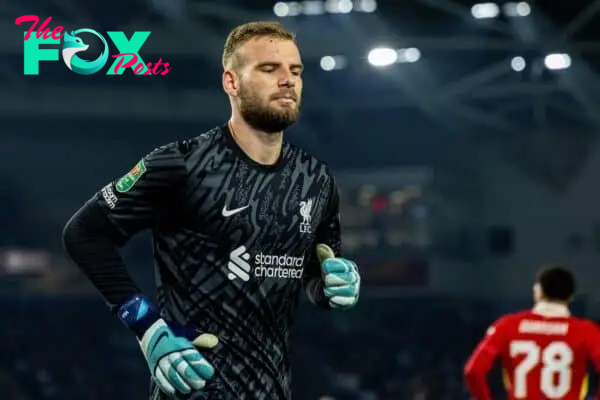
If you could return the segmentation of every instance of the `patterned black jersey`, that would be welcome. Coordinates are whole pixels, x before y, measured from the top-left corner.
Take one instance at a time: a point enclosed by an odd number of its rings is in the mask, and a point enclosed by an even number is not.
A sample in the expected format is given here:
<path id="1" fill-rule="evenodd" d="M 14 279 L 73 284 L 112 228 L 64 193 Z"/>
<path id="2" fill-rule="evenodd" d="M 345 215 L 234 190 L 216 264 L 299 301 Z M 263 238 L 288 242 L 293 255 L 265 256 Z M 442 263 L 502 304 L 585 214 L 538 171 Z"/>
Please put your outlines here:
<path id="1" fill-rule="evenodd" d="M 327 166 L 293 145 L 286 143 L 276 165 L 266 166 L 255 163 L 238 147 L 226 125 L 212 130 L 193 139 L 170 144 L 157 149 L 146 156 L 125 176 L 107 185 L 95 197 L 121 235 L 123 243 L 142 229 L 152 229 L 156 264 L 157 298 L 164 318 L 218 335 L 220 346 L 205 355 L 215 367 L 216 375 L 194 399 L 267 399 L 291 399 L 289 336 L 302 286 L 322 278 L 315 252 L 315 243 L 327 243 L 338 254 L 341 248 L 337 188 Z M 152 398 L 161 399 L 161 395 L 155 390 Z"/>

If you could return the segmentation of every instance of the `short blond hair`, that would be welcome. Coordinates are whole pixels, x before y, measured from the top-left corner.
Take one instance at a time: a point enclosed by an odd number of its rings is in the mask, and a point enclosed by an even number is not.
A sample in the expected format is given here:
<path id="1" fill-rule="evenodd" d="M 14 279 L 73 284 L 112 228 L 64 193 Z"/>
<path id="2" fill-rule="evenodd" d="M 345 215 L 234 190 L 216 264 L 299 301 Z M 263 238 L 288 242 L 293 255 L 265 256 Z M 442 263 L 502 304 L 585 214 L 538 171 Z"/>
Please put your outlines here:
<path id="1" fill-rule="evenodd" d="M 235 53 L 240 47 L 250 40 L 261 37 L 270 37 L 287 40 L 296 41 L 295 34 L 290 31 L 281 23 L 273 21 L 257 21 L 240 25 L 233 29 L 229 34 L 225 42 L 222 60 L 223 69 L 234 68 L 239 65 L 239 60 Z"/>

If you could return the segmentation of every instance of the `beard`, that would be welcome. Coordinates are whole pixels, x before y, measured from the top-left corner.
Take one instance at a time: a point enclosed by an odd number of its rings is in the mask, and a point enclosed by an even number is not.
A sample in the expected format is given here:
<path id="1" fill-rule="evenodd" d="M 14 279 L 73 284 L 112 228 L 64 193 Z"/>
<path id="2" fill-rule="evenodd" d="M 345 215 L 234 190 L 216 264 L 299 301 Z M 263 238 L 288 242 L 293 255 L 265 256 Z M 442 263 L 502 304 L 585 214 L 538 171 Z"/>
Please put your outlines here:
<path id="1" fill-rule="evenodd" d="M 299 117 L 300 103 L 297 102 L 295 107 L 291 107 L 287 109 L 277 109 L 268 105 L 263 105 L 260 98 L 246 88 L 241 87 L 239 95 L 240 97 L 240 108 L 242 116 L 247 123 L 253 128 L 266 133 L 279 133 L 295 123 Z"/>

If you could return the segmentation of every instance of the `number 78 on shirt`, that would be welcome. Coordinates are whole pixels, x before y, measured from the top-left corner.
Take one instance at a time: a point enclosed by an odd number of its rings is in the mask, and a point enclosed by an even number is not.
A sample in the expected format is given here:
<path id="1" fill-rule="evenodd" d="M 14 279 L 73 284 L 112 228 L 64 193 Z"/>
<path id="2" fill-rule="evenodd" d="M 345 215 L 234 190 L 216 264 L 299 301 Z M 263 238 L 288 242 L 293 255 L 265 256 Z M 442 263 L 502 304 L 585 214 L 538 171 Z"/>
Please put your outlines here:
<path id="1" fill-rule="evenodd" d="M 35 15 L 27 15 L 16 18 L 15 25 L 21 25 L 28 22 L 33 23 L 25 33 L 24 40 L 24 75 L 39 75 L 39 67 L 40 61 L 59 61 L 59 49 L 41 48 L 40 45 L 58 45 L 63 38 L 62 52 L 63 60 L 69 69 L 81 75 L 90 75 L 99 72 L 107 63 L 109 56 L 109 46 L 103 35 L 91 29 L 79 29 L 70 33 L 64 31 L 64 26 L 56 26 L 52 31 L 47 26 L 53 18 L 49 17 L 38 27 L 39 17 Z M 111 57 L 115 59 L 111 67 L 107 70 L 106 75 L 122 75 L 127 68 L 132 68 L 135 75 L 166 75 L 171 69 L 168 62 L 162 62 L 161 58 L 157 63 L 145 63 L 139 54 L 141 48 L 149 36 L 151 32 L 135 32 L 129 40 L 122 31 L 106 32 L 116 47 L 119 53 Z M 89 47 L 78 35 L 82 33 L 91 34 L 100 39 L 104 48 L 99 57 L 91 62 L 78 57 L 77 53 L 86 51 Z"/>

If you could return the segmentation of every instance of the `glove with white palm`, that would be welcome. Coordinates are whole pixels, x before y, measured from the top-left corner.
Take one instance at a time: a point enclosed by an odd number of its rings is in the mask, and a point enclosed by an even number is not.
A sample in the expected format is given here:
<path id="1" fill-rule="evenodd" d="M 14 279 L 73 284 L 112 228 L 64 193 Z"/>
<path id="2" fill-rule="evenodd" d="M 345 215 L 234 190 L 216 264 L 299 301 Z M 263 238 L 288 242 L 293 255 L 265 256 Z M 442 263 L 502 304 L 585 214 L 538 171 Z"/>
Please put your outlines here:
<path id="1" fill-rule="evenodd" d="M 354 307 L 357 303 L 359 298 L 361 278 L 357 267 L 355 263 L 344 258 L 336 257 L 332 249 L 327 244 L 318 244 L 316 251 L 321 267 L 324 286 L 324 294 L 329 300 L 329 304 L 332 308 L 341 309 L 348 309 Z"/>
<path id="2" fill-rule="evenodd" d="M 211 334 L 202 334 L 194 329 L 168 323 L 160 317 L 148 300 L 142 296 L 136 296 L 119 308 L 118 315 L 122 322 L 136 333 L 138 341 L 149 367 L 153 379 L 163 392 L 172 396 L 180 394 L 186 394 L 202 389 L 208 380 L 214 376 L 214 368 L 197 349 L 211 349 L 217 346 L 218 338 Z"/>

